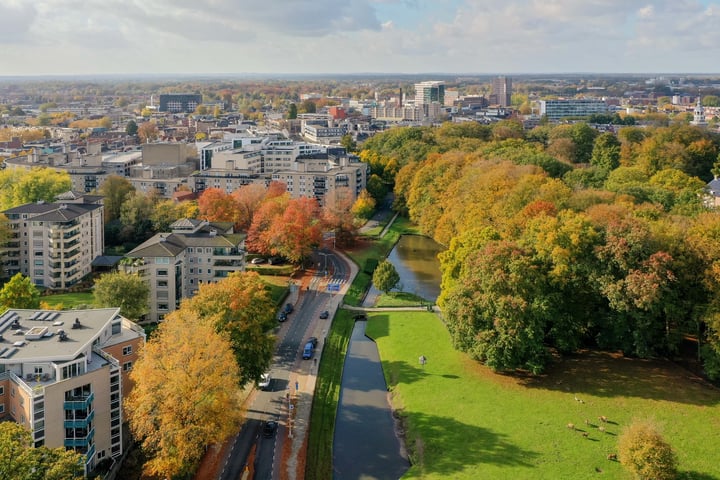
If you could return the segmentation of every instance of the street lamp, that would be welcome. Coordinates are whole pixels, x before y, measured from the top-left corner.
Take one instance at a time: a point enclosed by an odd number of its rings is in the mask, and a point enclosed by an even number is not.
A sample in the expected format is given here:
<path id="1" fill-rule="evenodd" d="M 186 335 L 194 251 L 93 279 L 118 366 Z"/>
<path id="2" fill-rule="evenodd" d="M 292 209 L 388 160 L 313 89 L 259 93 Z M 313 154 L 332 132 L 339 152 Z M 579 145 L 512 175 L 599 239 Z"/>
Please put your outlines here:
<path id="1" fill-rule="evenodd" d="M 322 255 L 324 258 L 324 275 L 327 275 L 327 256 L 330 254 L 318 251 L 317 253 L 320 255 Z"/>

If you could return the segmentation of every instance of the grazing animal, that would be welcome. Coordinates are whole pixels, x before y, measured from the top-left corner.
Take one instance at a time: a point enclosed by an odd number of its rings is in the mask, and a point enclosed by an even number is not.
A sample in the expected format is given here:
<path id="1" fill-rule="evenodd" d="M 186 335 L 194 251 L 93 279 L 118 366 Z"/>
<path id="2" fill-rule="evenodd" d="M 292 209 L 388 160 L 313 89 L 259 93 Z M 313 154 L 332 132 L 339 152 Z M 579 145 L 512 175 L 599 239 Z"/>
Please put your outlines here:
<path id="1" fill-rule="evenodd" d="M 608 418 L 605 416 L 601 416 L 597 418 L 599 419 L 599 420 L 605 423 L 608 422 Z"/>
<path id="2" fill-rule="evenodd" d="M 572 430 L 576 429 L 575 428 L 575 425 L 572 423 L 568 423 L 567 425 L 567 429 L 568 428 Z"/>
<path id="3" fill-rule="evenodd" d="M 617 454 L 613 453 L 607 455 L 607 459 L 612 461 L 616 461 L 617 459 Z"/>
<path id="4" fill-rule="evenodd" d="M 582 436 L 586 438 L 590 437 L 589 436 L 588 432 L 582 432 Z"/>
<path id="5" fill-rule="evenodd" d="M 586 425 L 590 425 L 590 423 L 589 419 L 585 419 L 585 423 Z"/>
<path id="6" fill-rule="evenodd" d="M 598 429 L 600 432 L 605 433 L 606 429 L 605 431 L 605 427 L 601 426 L 599 427 L 598 428 Z"/>
<path id="7" fill-rule="evenodd" d="M 602 469 L 598 468 L 600 467 L 595 467 L 595 471 L 598 473 L 602 473 Z"/>
<path id="8" fill-rule="evenodd" d="M 579 402 L 581 400 L 576 396 L 574 396 L 574 400 Z"/>

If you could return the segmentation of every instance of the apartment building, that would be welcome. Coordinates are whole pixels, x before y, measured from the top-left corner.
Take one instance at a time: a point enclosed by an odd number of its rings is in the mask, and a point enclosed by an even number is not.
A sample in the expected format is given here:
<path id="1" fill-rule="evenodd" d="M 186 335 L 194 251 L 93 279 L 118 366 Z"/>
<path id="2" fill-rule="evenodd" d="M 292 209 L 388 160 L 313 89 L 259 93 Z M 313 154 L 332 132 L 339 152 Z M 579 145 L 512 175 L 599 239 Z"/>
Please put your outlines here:
<path id="1" fill-rule="evenodd" d="M 560 99 L 556 100 L 544 100 L 540 101 L 540 116 L 545 115 L 549 121 L 554 121 L 569 117 L 586 117 L 595 114 L 605 114 L 608 110 L 607 103 L 601 99 Z"/>
<path id="2" fill-rule="evenodd" d="M 171 225 L 171 233 L 160 233 L 140 245 L 126 255 L 130 261 L 123 268 L 127 271 L 137 272 L 148 282 L 150 289 L 150 310 L 144 321 L 156 322 L 163 320 L 165 316 L 178 308 L 182 299 L 192 297 L 202 283 L 216 282 L 236 271 L 243 271 L 245 267 L 244 235 L 235 233 L 231 224 L 189 219 L 181 219 Z"/>
<path id="3" fill-rule="evenodd" d="M 119 458 L 123 453 L 122 402 L 131 387 L 128 375 L 145 340 L 145 333 L 140 327 L 121 316 L 118 308 L 56 311 L 48 310 L 9 309 L 0 316 L 0 421 L 14 421 L 30 431 L 35 446 L 62 447 L 75 450 L 85 456 L 85 474 L 92 472 L 98 463 L 105 458 Z"/>
<path id="4" fill-rule="evenodd" d="M 11 231 L 11 238 L 0 252 L 3 260 L 3 275 L 7 278 L 19 273 L 29 276 L 35 285 L 52 289 L 62 290 L 71 287 L 90 274 L 92 261 L 103 253 L 104 243 L 103 230 L 104 208 L 101 196 L 83 194 L 79 192 L 68 192 L 59 196 L 54 203 L 39 202 L 27 204 L 4 211 Z"/>

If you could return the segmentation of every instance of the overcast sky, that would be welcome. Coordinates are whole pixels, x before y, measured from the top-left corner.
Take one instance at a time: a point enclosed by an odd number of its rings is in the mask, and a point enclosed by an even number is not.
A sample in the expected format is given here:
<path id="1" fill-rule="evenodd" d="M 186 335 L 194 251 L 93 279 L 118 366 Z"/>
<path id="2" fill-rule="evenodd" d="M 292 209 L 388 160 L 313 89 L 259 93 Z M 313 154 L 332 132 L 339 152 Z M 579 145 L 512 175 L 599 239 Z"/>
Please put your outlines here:
<path id="1" fill-rule="evenodd" d="M 234 73 L 551 73 L 587 72 L 610 73 L 715 73 L 720 72 L 720 0 L 161 0 L 0 0 L 0 75 L 185 73 L 190 74 Z"/>

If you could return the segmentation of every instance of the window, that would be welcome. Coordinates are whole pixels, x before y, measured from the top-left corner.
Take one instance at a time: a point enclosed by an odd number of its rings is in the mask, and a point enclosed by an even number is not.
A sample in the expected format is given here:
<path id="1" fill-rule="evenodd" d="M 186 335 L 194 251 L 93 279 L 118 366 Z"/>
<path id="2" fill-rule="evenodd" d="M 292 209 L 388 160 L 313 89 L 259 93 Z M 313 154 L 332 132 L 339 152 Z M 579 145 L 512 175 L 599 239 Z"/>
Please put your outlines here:
<path id="1" fill-rule="evenodd" d="M 168 310 L 168 304 L 166 303 L 159 303 L 158 306 L 158 310 Z"/>
<path id="2" fill-rule="evenodd" d="M 43 372 L 43 368 L 39 366 L 35 366 L 34 369 L 34 373 L 37 374 L 42 374 Z"/>
<path id="3" fill-rule="evenodd" d="M 111 328 L 111 333 L 113 334 L 117 334 L 121 333 L 122 327 L 122 326 L 121 322 L 113 322 Z"/>
<path id="4" fill-rule="evenodd" d="M 167 276 L 168 274 L 168 270 L 164 269 L 160 270 L 158 270 L 157 273 L 158 276 Z"/>
<path id="5" fill-rule="evenodd" d="M 122 352 L 124 356 L 132 354 L 133 350 L 132 345 L 131 345 L 123 347 Z"/>
<path id="6" fill-rule="evenodd" d="M 132 362 L 126 362 L 124 363 L 123 364 L 123 371 L 126 372 L 131 370 L 132 368 Z"/>
<path id="7" fill-rule="evenodd" d="M 5 410 L 5 408 L 4 404 L 0 404 L 0 414 L 4 414 Z"/>
<path id="8" fill-rule="evenodd" d="M 157 286 L 160 287 L 167 287 L 168 285 L 168 284 L 167 280 L 158 280 L 157 282 Z"/>
<path id="9" fill-rule="evenodd" d="M 158 264 L 169 264 L 170 262 L 170 261 L 169 257 L 156 257 L 155 259 L 155 263 Z"/>
<path id="10" fill-rule="evenodd" d="M 4 394 L 4 386 L 0 386 L 0 396 L 3 396 Z"/>

